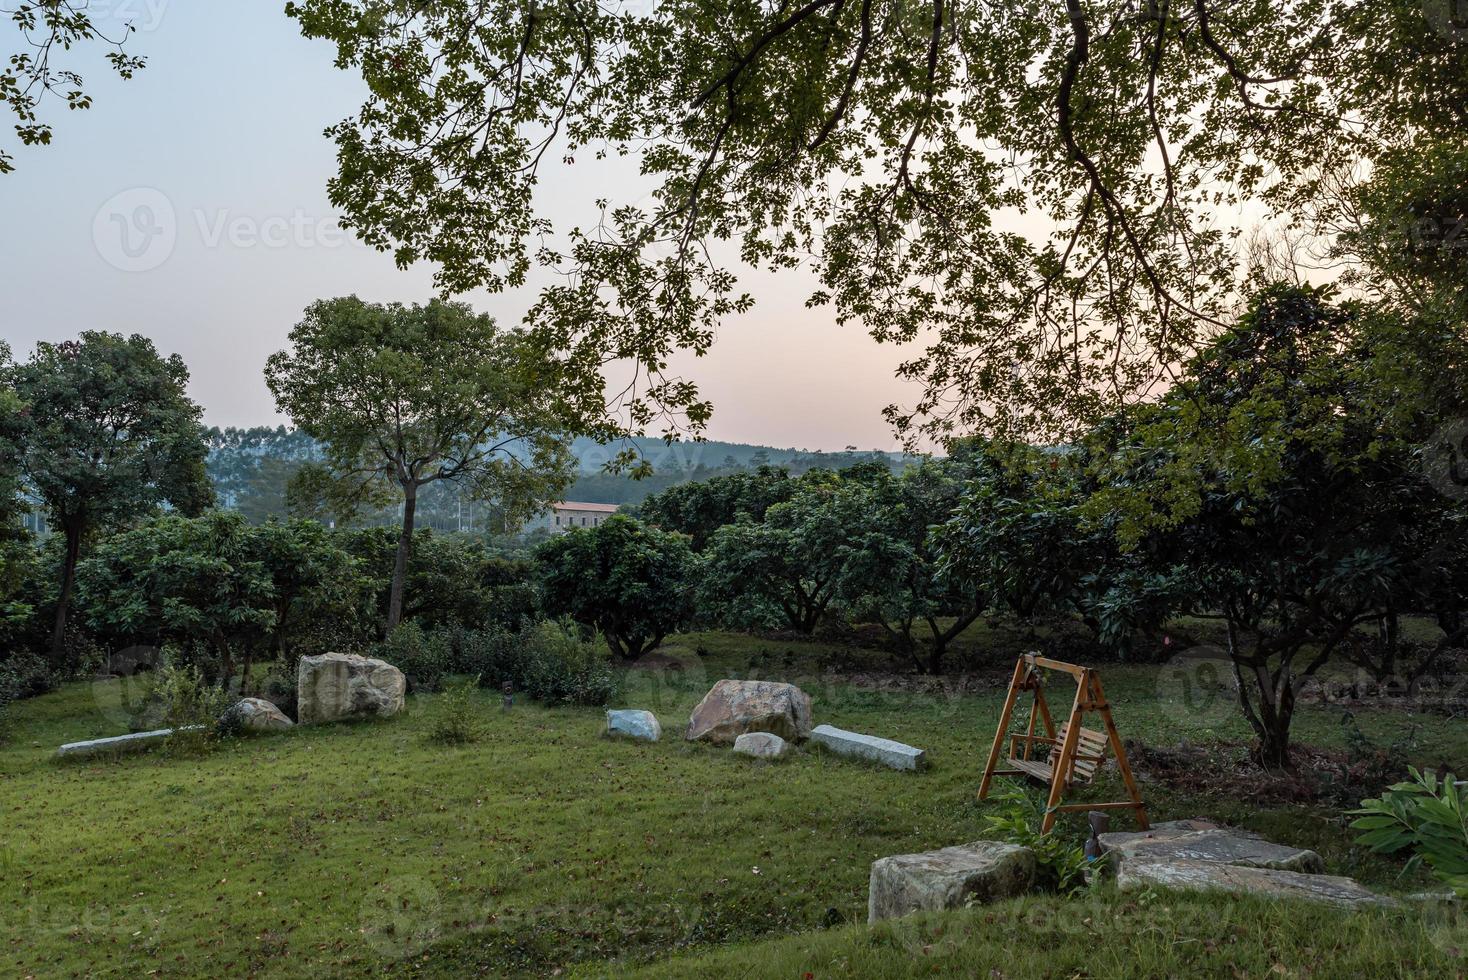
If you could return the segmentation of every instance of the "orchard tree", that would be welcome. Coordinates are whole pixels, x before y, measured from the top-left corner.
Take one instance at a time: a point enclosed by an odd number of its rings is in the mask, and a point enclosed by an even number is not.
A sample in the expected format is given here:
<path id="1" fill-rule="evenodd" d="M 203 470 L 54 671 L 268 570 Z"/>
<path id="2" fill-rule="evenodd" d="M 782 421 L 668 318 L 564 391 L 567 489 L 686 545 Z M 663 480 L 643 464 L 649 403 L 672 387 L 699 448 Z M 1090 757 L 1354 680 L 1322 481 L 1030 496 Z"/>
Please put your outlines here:
<path id="1" fill-rule="evenodd" d="M 739 625 L 764 625 L 781 621 L 797 632 L 810 634 L 851 589 L 850 577 L 858 572 L 854 560 L 863 540 L 866 502 L 860 494 L 843 491 L 841 478 L 823 470 L 802 477 L 800 489 L 790 500 L 769 507 L 762 522 L 742 519 L 715 531 L 706 550 L 701 586 L 702 601 L 710 608 L 719 610 L 727 620 Z"/>
<path id="2" fill-rule="evenodd" d="M 576 433 L 582 416 L 563 387 L 558 366 L 518 332 L 499 329 L 490 317 L 474 313 L 467 305 L 434 301 L 425 306 L 377 305 L 352 297 L 316 302 L 290 334 L 291 348 L 270 357 L 265 377 L 280 409 L 323 446 L 324 464 L 303 468 L 292 489 L 300 496 L 326 496 L 345 517 L 364 504 L 384 505 L 396 499 L 402 510 L 386 615 L 388 633 L 402 620 L 417 504 L 423 487 L 442 481 L 452 483 L 468 498 L 494 501 L 509 521 L 531 514 L 548 499 L 556 499 L 572 477 L 568 438 Z"/>
<path id="3" fill-rule="evenodd" d="M 1461 608 L 1461 575 L 1431 542 L 1442 535 L 1461 535 L 1464 525 L 1452 513 L 1457 503 L 1432 491 L 1420 460 L 1421 448 L 1453 391 L 1461 413 L 1465 374 L 1463 345 L 1446 350 L 1435 377 L 1403 383 L 1402 361 L 1421 333 L 1382 310 L 1333 306 L 1328 290 L 1277 286 L 1262 293 L 1236 327 L 1187 365 L 1180 384 L 1161 403 L 1136 412 L 1130 444 L 1111 457 L 1112 470 L 1097 498 L 1106 509 L 1125 516 L 1117 530 L 1127 541 L 1152 544 L 1155 553 L 1185 563 L 1198 580 L 1201 612 L 1223 617 L 1241 706 L 1257 737 L 1257 759 L 1268 767 L 1289 766 L 1291 727 L 1300 686 L 1351 643 L 1358 627 L 1380 623 L 1400 611 Z"/>
<path id="4" fill-rule="evenodd" d="M 637 516 L 656 527 L 689 535 L 694 550 L 702 551 L 719 528 L 743 518 L 762 522 L 769 507 L 789 499 L 799 490 L 800 480 L 791 478 L 786 470 L 762 464 L 753 471 L 731 474 L 677 484 L 647 498 L 636 507 Z"/>
<path id="5" fill-rule="evenodd" d="M 1264 209 L 1327 241 L 1360 212 L 1359 185 L 1377 163 L 1395 184 L 1404 163 L 1462 143 L 1468 119 L 1468 55 L 1449 0 L 1284 0 L 1268 3 L 1227 0 L 1060 0 L 1003 4 L 826 0 L 788 4 L 679 0 L 635 7 L 571 2 L 401 5 L 397 0 L 292 0 L 286 7 L 305 35 L 331 43 L 338 67 L 361 75 L 368 95 L 359 112 L 330 129 L 339 157 L 329 196 L 361 238 L 406 264 L 429 260 L 446 292 L 513 289 L 547 273 L 529 322 L 548 347 L 565 352 L 571 372 L 592 377 L 614 358 L 635 365 L 647 381 L 630 387 L 634 421 L 684 409 L 696 427 L 709 413 L 694 387 L 664 375 L 672 351 L 706 351 L 721 320 L 750 306 L 725 255 L 759 267 L 792 268 L 813 260 L 820 283 L 809 299 L 885 341 L 918 346 L 898 371 L 923 385 L 917 404 L 888 411 L 901 432 L 942 436 L 969 428 L 1075 434 L 1118 402 L 1160 389 L 1172 368 L 1228 326 L 1245 278 L 1235 234 L 1249 213 Z M 555 227 L 537 194 L 553 166 L 579 173 L 606 157 L 631 156 L 654 191 L 637 202 L 610 200 L 573 228 Z M 1389 193 L 1388 226 L 1410 211 L 1409 198 Z M 1440 191 L 1449 171 L 1420 171 Z M 1344 260 L 1373 262 L 1364 248 Z"/>
<path id="6" fill-rule="evenodd" d="M 105 539 L 79 570 L 79 593 L 88 623 L 98 633 L 119 643 L 179 644 L 186 656 L 193 656 L 209 681 L 223 684 L 238 676 L 247 690 L 254 662 L 288 657 L 310 633 L 362 604 L 363 584 L 353 559 L 332 540 L 330 533 L 316 522 L 296 521 L 252 526 L 238 513 L 213 511 L 197 519 L 168 515 Z"/>
<path id="7" fill-rule="evenodd" d="M 844 511 L 861 522 L 859 535 L 845 559 L 842 604 L 856 615 L 869 617 L 880 623 L 921 672 L 941 674 L 949 645 L 978 618 L 987 606 L 987 595 L 972 583 L 945 572 L 933 533 L 934 527 L 953 517 L 969 468 L 961 459 L 927 460 L 894 478 L 887 470 L 871 473 L 866 481 L 851 481 L 841 490 L 857 498 Z M 926 629 L 927 650 L 925 655 L 914 630 Z"/>
<path id="8" fill-rule="evenodd" d="M 90 536 L 143 516 L 165 502 L 184 514 L 196 514 L 213 503 L 213 491 L 205 474 L 200 409 L 186 394 L 188 371 L 179 356 L 161 357 L 149 339 L 86 331 L 78 341 L 38 344 L 31 359 L 13 369 L 14 391 L 21 404 L 20 467 L 25 484 L 46 509 L 49 525 L 64 541 L 60 587 L 52 635 L 52 657 L 61 658 L 78 561 Z"/>
<path id="9" fill-rule="evenodd" d="M 542 543 L 536 550 L 545 611 L 553 616 L 564 615 L 603 634 L 614 655 L 629 661 L 659 646 L 667 634 L 685 625 L 692 616 L 696 560 L 685 536 L 652 528 L 626 515 L 615 515 L 595 527 L 573 528 Z"/>

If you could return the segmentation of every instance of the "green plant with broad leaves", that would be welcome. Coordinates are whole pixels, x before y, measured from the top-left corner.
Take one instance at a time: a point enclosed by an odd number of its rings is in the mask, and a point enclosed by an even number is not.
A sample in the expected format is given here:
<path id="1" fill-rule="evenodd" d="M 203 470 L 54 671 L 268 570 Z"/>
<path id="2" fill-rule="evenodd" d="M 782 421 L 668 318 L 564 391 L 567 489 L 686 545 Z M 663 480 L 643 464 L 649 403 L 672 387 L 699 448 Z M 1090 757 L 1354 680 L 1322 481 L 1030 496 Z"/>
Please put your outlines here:
<path id="1" fill-rule="evenodd" d="M 1378 798 L 1363 801 L 1351 826 L 1360 833 L 1356 841 L 1376 853 L 1391 854 L 1412 850 L 1404 873 L 1424 865 L 1461 898 L 1468 898 L 1468 810 L 1465 806 L 1465 792 L 1451 772 L 1442 777 L 1409 766 L 1410 780 L 1393 785 Z"/>
<path id="2" fill-rule="evenodd" d="M 1086 886 L 1087 861 L 1083 848 L 1060 833 L 1045 833 L 1040 830 L 1045 809 L 1038 797 L 1012 784 L 993 794 L 992 798 L 999 807 L 999 811 L 985 814 L 983 831 L 986 837 L 1028 847 L 1034 854 L 1037 866 L 1037 886 L 1042 890 L 1067 895 L 1076 893 Z"/>

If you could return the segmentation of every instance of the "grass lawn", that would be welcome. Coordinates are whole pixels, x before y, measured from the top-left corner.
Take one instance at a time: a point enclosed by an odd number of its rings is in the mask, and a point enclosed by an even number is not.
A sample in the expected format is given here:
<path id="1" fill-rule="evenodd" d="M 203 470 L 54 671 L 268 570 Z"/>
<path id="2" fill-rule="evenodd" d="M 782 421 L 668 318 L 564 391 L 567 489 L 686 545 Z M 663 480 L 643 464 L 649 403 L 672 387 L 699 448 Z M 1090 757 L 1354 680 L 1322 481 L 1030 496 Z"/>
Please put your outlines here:
<path id="1" fill-rule="evenodd" d="M 866 874 L 873 858 L 974 840 L 983 806 L 973 799 L 1009 668 L 919 686 L 867 674 L 887 664 L 887 655 L 837 645 L 692 633 L 667 644 L 684 670 L 630 674 L 625 703 L 657 711 L 665 740 L 652 746 L 603 740 L 601 711 L 500 704 L 498 694 L 482 692 L 483 740 L 445 748 L 426 737 L 440 699 L 413 695 L 406 717 L 228 742 L 203 759 L 148 755 L 62 765 L 50 759 L 58 743 L 121 732 L 115 681 L 78 685 L 14 706 L 11 741 L 1 750 L 0 976 L 268 976 L 622 974 L 641 968 L 662 976 L 893 976 L 940 972 L 1004 976 L 1115 975 L 1129 962 L 1143 973 L 1258 975 L 1277 969 L 1304 975 L 1462 975 L 1457 926 L 1418 910 L 1353 915 L 1208 897 L 1094 895 L 1068 903 L 1044 897 L 866 929 Z M 693 704 L 720 677 L 795 679 L 814 697 L 816 720 L 907 741 L 929 750 L 930 771 L 907 775 L 809 752 L 766 766 L 679 738 Z M 1339 811 L 1301 806 L 1263 806 L 1226 794 L 1180 793 L 1145 785 L 1154 820 L 1208 814 L 1323 853 L 1330 867 L 1389 892 L 1428 886 L 1351 847 Z M 1124 736 L 1152 745 L 1247 739 L 1237 711 L 1217 711 L 1158 668 L 1112 667 L 1102 672 Z M 1414 761 L 1468 768 L 1468 730 L 1443 716 L 1360 711 L 1354 721 L 1372 742 L 1409 744 Z M 1296 724 L 1299 742 L 1342 747 L 1348 737 L 1339 709 L 1305 706 Z M 1094 792 L 1115 795 L 1114 776 L 1105 776 Z"/>

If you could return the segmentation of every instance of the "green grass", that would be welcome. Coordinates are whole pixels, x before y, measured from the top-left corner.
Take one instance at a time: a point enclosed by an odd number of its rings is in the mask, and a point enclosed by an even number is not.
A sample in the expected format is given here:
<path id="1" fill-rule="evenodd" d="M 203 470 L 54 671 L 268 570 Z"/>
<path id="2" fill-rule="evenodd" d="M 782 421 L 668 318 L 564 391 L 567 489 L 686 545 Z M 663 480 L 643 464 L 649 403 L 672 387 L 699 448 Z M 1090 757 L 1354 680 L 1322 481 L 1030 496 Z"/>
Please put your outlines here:
<path id="1" fill-rule="evenodd" d="M 654 746 L 606 741 L 598 709 L 500 708 L 498 693 L 477 694 L 483 738 L 457 747 L 431 740 L 439 697 L 413 696 L 406 717 L 227 742 L 203 759 L 145 755 L 67 765 L 51 761 L 56 744 L 123 731 L 115 682 L 77 685 L 13 707 L 12 741 L 1 751 L 0 976 L 418 975 L 616 973 L 651 965 L 669 975 L 904 975 L 1005 956 L 1004 976 L 1068 974 L 1098 946 L 1075 918 L 1085 906 L 1040 899 L 870 932 L 865 927 L 867 868 L 876 857 L 943 846 L 977 838 L 983 806 L 973 799 L 1008 671 L 997 665 L 993 683 L 943 681 L 927 689 L 862 676 L 887 664 L 888 655 L 827 644 L 691 633 L 667 645 L 684 670 L 630 674 L 626 704 L 657 711 L 666 733 Z M 1302 907 L 1276 913 L 1311 936 L 1244 935 L 1265 912 L 1214 898 L 1118 900 L 1096 899 L 1162 973 L 1189 974 L 1196 950 L 1213 941 L 1247 976 L 1324 957 L 1343 976 L 1375 963 L 1396 962 L 1402 974 L 1436 965 L 1417 944 L 1392 962 L 1383 946 L 1395 937 L 1408 947 L 1425 933 L 1419 916 L 1337 916 Z M 713 682 L 725 676 L 792 679 L 814 695 L 817 721 L 898 738 L 928 749 L 932 770 L 913 776 L 804 751 L 781 765 L 761 765 L 678 737 L 692 707 Z M 1221 795 L 1179 795 L 1149 786 L 1154 819 L 1208 814 L 1322 851 L 1331 867 L 1388 891 L 1422 888 L 1422 879 L 1397 880 L 1397 865 L 1353 849 L 1340 813 L 1303 807 L 1261 808 Z M 1235 713 L 1189 710 L 1157 668 L 1113 667 L 1102 671 L 1124 736 L 1151 744 L 1248 737 Z M 1367 736 L 1386 745 L 1416 726 L 1416 761 L 1460 763 L 1468 756 L 1468 735 L 1459 721 L 1372 711 L 1356 719 Z M 1340 712 L 1307 705 L 1297 723 L 1301 742 L 1343 745 Z M 1035 913 L 1072 925 L 1040 928 L 1027 966 L 1018 945 Z M 906 938 L 944 929 L 936 954 Z M 1097 796 L 1118 791 L 1104 779 Z"/>

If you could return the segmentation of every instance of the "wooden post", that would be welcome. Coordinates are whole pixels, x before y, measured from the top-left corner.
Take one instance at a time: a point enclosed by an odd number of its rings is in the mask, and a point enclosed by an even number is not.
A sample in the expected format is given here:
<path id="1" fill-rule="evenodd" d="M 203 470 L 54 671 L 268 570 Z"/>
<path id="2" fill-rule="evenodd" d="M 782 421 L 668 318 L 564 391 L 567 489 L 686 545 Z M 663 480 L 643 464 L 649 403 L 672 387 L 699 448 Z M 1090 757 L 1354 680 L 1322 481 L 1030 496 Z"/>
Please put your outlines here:
<path id="1" fill-rule="evenodd" d="M 997 765 L 999 755 L 1002 750 L 1020 685 L 1025 675 L 1026 665 L 1022 659 L 1017 661 L 1001 714 L 994 740 L 982 780 L 978 796 L 979 801 L 986 799 L 990 788 L 994 771 Z"/>
<path id="2" fill-rule="evenodd" d="M 1095 698 L 1102 706 L 1101 713 L 1122 778 L 1134 806 L 1135 815 L 1140 829 L 1145 831 L 1151 829 L 1145 806 L 1134 776 L 1131 770 L 1121 737 L 1114 721 L 1109 703 L 1106 699 L 1099 677 L 1093 677 L 1092 683 L 1095 690 Z"/>
<path id="3" fill-rule="evenodd" d="M 1083 682 L 1078 687 L 1064 738 L 1052 774 L 1051 784 L 1042 825 L 1042 833 L 1050 833 L 1058 816 L 1058 807 L 1064 791 L 1070 781 L 1076 747 L 1082 725 L 1082 705 L 1086 687 Z"/>

